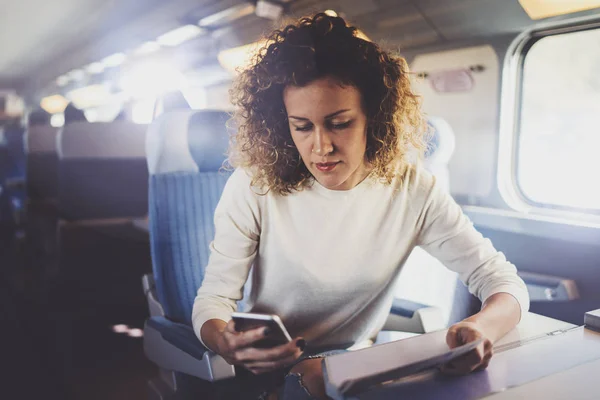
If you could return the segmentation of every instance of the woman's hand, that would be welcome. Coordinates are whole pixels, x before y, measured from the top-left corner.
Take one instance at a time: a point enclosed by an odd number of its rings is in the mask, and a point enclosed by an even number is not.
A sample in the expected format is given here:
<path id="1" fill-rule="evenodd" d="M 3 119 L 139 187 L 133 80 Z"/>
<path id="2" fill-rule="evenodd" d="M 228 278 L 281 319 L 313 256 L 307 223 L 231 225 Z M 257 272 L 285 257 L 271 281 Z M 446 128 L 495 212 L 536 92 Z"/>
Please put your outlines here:
<path id="1" fill-rule="evenodd" d="M 232 319 L 225 327 L 217 341 L 217 353 L 225 359 L 229 364 L 242 366 L 255 374 L 260 374 L 284 367 L 293 363 L 301 355 L 306 343 L 303 338 L 297 338 L 286 344 L 266 349 L 251 347 L 254 343 L 268 337 L 268 329 L 263 327 L 241 332 L 236 331 L 234 323 Z"/>
<path id="2" fill-rule="evenodd" d="M 484 339 L 482 343 L 474 349 L 462 356 L 448 363 L 441 368 L 441 372 L 451 375 L 463 375 L 471 372 L 486 369 L 493 354 L 493 346 L 491 341 L 484 333 L 480 326 L 473 322 L 462 321 L 452 326 L 448 331 L 446 338 L 446 342 L 451 349 L 476 340 L 480 338 Z"/>

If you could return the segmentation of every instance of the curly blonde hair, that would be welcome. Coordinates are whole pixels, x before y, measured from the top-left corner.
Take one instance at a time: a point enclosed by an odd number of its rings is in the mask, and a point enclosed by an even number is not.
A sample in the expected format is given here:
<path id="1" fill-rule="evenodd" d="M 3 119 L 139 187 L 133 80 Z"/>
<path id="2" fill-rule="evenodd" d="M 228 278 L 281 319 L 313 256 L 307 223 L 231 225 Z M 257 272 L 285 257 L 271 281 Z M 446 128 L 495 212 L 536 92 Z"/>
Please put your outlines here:
<path id="1" fill-rule="evenodd" d="M 235 167 L 242 167 L 252 172 L 252 184 L 285 195 L 311 184 L 314 178 L 302 161 L 299 153 L 292 140 L 283 99 L 284 88 L 289 85 L 302 86 L 322 77 L 332 77 L 342 84 L 356 87 L 361 94 L 367 118 L 367 144 L 365 158 L 372 168 L 372 175 L 389 184 L 397 173 L 406 169 L 409 164 L 407 153 L 413 149 L 423 155 L 425 124 L 420 108 L 420 98 L 411 89 L 408 65 L 404 58 L 390 54 L 371 42 L 358 37 L 358 29 L 347 25 L 344 19 L 320 13 L 310 18 L 302 18 L 294 24 L 273 32 L 267 39 L 267 43 L 256 55 L 251 66 L 240 73 L 230 93 L 236 109 L 234 116 L 239 130 L 232 138 L 229 153 L 229 163 Z"/>

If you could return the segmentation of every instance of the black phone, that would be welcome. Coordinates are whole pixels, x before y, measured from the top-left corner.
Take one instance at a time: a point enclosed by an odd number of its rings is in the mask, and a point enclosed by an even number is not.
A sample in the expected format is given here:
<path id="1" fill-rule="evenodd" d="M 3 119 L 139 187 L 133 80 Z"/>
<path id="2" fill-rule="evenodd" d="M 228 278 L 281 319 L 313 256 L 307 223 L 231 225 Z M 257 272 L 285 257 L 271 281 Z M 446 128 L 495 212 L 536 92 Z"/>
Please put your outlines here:
<path id="1" fill-rule="evenodd" d="M 261 327 L 269 328 L 270 330 L 269 336 L 253 344 L 252 347 L 261 348 L 269 348 L 285 344 L 293 340 L 292 339 L 278 315 L 251 313 L 245 313 L 235 312 L 231 314 L 234 321 L 236 330 L 241 332 Z"/>

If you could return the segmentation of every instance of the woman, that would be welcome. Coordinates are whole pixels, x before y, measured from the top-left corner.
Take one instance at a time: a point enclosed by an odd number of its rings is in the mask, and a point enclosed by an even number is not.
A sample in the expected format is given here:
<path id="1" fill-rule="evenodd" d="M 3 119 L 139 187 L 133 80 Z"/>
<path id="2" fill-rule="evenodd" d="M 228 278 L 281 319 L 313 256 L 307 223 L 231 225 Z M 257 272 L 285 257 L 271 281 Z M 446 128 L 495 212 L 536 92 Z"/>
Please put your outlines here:
<path id="1" fill-rule="evenodd" d="M 285 398 L 324 397 L 319 358 L 305 358 L 327 349 L 344 349 L 375 337 L 382 327 L 390 310 L 395 280 L 412 249 L 419 245 L 454 270 L 483 303 L 482 311 L 450 328 L 446 341 L 452 347 L 484 337 L 483 345 L 444 369 L 450 374 L 462 374 L 486 367 L 492 354 L 492 344 L 515 326 L 528 308 L 528 294 L 514 267 L 477 232 L 451 197 L 438 187 L 434 177 L 410 161 L 409 152 L 423 152 L 423 125 L 418 98 L 411 90 L 406 61 L 357 36 L 357 30 L 340 18 L 319 14 L 273 33 L 252 66 L 242 73 L 232 93 L 241 125 L 232 145 L 230 160 L 237 168 L 227 183 L 215 214 L 216 233 L 205 277 L 196 299 L 193 313 L 194 329 L 202 342 L 230 363 L 256 374 L 255 387 L 267 391 L 276 391 Z M 254 266 L 247 311 L 279 315 L 295 339 L 289 344 L 267 350 L 252 348 L 252 344 L 269 334 L 262 329 L 237 333 L 230 317 Z"/>

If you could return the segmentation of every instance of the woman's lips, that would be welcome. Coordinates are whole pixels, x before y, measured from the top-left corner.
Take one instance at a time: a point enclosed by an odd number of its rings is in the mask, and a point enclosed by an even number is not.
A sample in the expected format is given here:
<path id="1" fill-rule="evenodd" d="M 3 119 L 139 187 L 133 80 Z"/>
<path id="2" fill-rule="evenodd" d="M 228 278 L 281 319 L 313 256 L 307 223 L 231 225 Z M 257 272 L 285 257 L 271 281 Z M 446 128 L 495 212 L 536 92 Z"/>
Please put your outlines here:
<path id="1" fill-rule="evenodd" d="M 326 163 L 315 163 L 316 167 L 319 171 L 326 172 L 332 171 L 337 165 L 340 162 L 330 162 Z"/>

